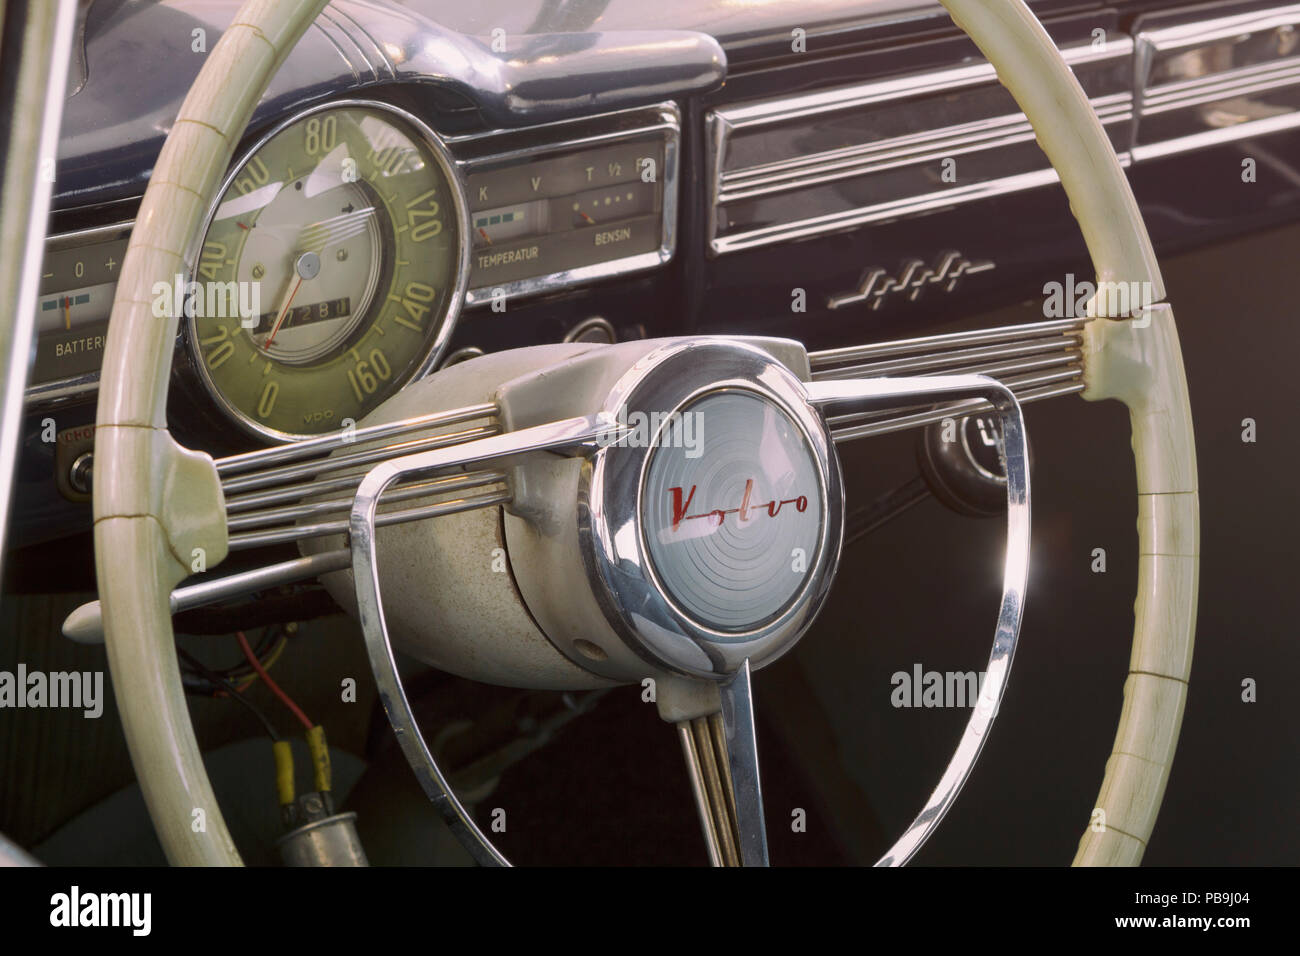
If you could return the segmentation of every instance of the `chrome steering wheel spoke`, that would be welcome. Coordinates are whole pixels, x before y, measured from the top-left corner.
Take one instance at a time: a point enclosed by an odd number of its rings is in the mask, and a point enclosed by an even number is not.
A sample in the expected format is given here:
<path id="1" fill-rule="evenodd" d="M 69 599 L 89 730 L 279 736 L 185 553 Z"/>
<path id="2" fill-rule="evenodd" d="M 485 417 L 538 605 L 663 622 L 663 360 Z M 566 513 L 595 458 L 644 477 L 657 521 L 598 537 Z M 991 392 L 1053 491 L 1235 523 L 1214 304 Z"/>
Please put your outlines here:
<path id="1" fill-rule="evenodd" d="M 733 802 L 741 863 L 745 866 L 768 866 L 768 848 L 757 749 L 750 662 L 746 660 L 738 671 L 721 685 L 722 722 Z"/>
<path id="2" fill-rule="evenodd" d="M 756 739 L 750 662 L 746 659 L 738 670 L 720 684 L 721 711 L 678 722 L 677 729 L 711 865 L 716 866 L 769 866 L 769 858 Z"/>

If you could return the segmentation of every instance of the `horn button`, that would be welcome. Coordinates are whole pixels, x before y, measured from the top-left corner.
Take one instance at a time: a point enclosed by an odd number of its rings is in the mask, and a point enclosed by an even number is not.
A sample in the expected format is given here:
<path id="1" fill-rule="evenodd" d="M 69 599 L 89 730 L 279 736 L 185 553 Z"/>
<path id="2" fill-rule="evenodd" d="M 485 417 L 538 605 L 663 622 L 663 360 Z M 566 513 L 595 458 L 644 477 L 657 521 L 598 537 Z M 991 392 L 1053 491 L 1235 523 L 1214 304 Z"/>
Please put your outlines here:
<path id="1" fill-rule="evenodd" d="M 549 638 L 571 661 L 602 676 L 627 681 L 664 671 L 723 680 L 749 659 L 755 669 L 785 651 L 806 631 L 828 592 L 841 547 L 843 500 L 839 464 L 823 419 L 808 403 L 802 381 L 791 369 L 807 365 L 801 346 L 782 340 L 714 338 L 631 343 L 594 350 L 521 386 L 504 388 L 501 399 L 507 408 L 526 410 L 533 422 L 598 410 L 609 431 L 597 451 L 572 470 L 555 464 L 549 482 L 535 463 L 520 483 L 513 512 L 522 520 L 507 523 L 511 560 L 525 601 Z M 565 499 L 577 502 L 572 519 L 565 512 Z"/>
<path id="2" fill-rule="evenodd" d="M 748 633 L 779 618 L 804 590 L 808 570 L 819 549 L 826 505 L 816 462 L 796 423 L 777 406 L 752 392 L 733 389 L 705 395 L 669 417 L 659 431 L 649 456 L 641 496 L 641 526 L 653 579 L 678 611 L 704 628 L 727 634 Z"/>

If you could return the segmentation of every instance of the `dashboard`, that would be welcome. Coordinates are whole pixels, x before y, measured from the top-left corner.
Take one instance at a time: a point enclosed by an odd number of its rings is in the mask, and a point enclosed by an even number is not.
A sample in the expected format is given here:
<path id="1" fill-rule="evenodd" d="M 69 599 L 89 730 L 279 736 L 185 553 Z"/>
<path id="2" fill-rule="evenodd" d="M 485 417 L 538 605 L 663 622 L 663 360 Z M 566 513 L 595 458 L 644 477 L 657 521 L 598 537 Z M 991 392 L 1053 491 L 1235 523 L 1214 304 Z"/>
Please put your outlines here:
<path id="1" fill-rule="evenodd" d="M 516 299 L 657 266 L 671 259 L 675 242 L 675 194 L 680 117 L 673 103 L 578 123 L 557 124 L 521 143 L 507 133 L 443 139 L 407 110 L 377 99 L 335 101 L 291 115 L 264 134 L 233 166 L 191 256 L 188 274 L 155 289 L 155 314 L 184 316 L 182 350 L 197 382 L 233 423 L 255 437 L 292 440 L 354 424 L 412 379 L 428 372 L 442 360 L 462 304 L 502 312 Z M 118 268 L 127 251 L 129 222 L 57 236 L 48 243 L 38 305 L 38 339 L 30 397 L 38 402 L 89 394 L 97 379 Z"/>
<path id="2" fill-rule="evenodd" d="M 932 0 L 767 0 L 761 3 L 611 0 L 333 0 L 278 71 L 226 169 L 182 270 L 154 288 L 153 308 L 178 319 L 166 418 L 178 444 L 212 454 L 222 471 L 232 554 L 193 586 L 306 556 L 341 527 L 331 511 L 304 531 L 304 510 L 332 504 L 300 497 L 293 460 L 274 459 L 267 486 L 239 472 L 241 455 L 395 416 L 427 387 L 461 388 L 474 369 L 449 367 L 512 348 L 717 333 L 791 337 L 817 352 L 861 349 L 869 374 L 925 374 L 927 337 L 1073 320 L 1046 312 L 1046 281 L 1071 286 L 1091 271 L 1076 222 L 1026 121 L 977 52 Z M 1206 507 L 1198 681 L 1227 680 L 1217 711 L 1188 711 L 1188 726 L 1237 727 L 1237 670 L 1249 638 L 1275 640 L 1263 626 L 1231 627 L 1233 655 L 1216 649 L 1214 622 L 1235 620 L 1241 592 L 1285 594 L 1286 563 L 1269 554 L 1284 451 L 1241 430 L 1283 403 L 1286 296 L 1278 288 L 1300 216 L 1300 4 L 1268 0 L 1030 0 L 1091 100 L 1134 189 L 1177 304 L 1202 457 Z M 83 6 L 54 179 L 4 583 L 6 593 L 79 602 L 96 589 L 91 533 L 98 385 L 112 302 L 146 183 L 184 95 L 237 5 L 200 0 L 98 0 Z M 821 790 L 864 860 L 876 837 L 854 790 L 867 778 L 900 782 L 899 797 L 871 795 L 886 822 L 913 812 L 903 791 L 933 784 L 922 742 L 948 732 L 945 713 L 895 709 L 891 675 L 920 674 L 947 658 L 968 667 L 976 627 L 954 622 L 951 607 L 983 601 L 998 546 L 971 518 L 1002 512 L 1002 489 L 987 503 L 950 495 L 883 526 L 937 487 L 935 408 L 917 408 L 913 431 L 840 420 L 873 441 L 843 445 L 848 532 L 843 578 L 872 588 L 838 588 L 792 667 L 765 671 L 769 698 L 802 719 L 772 721 L 761 732 L 800 756 L 837 746 L 871 771 Z M 1094 690 L 1128 659 L 1134 517 L 1102 506 L 1129 493 L 1126 422 L 1122 407 L 1063 399 L 1031 406 L 1036 567 L 1028 612 L 1053 641 L 1026 643 L 1018 692 L 1052 718 L 1030 722 L 1021 753 L 1079 744 L 1070 712 L 1111 705 Z M 324 626 L 341 607 L 326 587 L 289 585 L 215 607 L 179 607 L 177 629 L 196 638 L 283 618 Z M 969 364 L 1010 381 L 1023 403 L 1082 391 L 1078 352 L 1064 344 L 977 342 Z M 690 500 L 705 478 L 687 455 L 650 473 L 663 513 L 637 519 L 688 528 L 753 506 L 748 493 Z M 1096 781 L 1043 776 L 995 859 L 1032 860 L 1052 847 L 1046 812 Z M 1246 747 L 1178 766 L 1202 790 L 1267 772 Z M 812 551 L 817 498 L 800 488 L 766 502 L 800 551 Z M 963 455 L 994 477 L 998 436 L 974 416 L 957 431 Z M 702 600 L 666 553 L 651 553 L 648 568 L 688 612 Z M 1180 800 L 1164 819 L 1190 836 L 1160 860 L 1201 853 L 1201 822 Z M 791 597 L 774 556 L 770 596 L 727 614 L 780 615 Z M 1007 804 L 976 792 L 962 841 Z M 63 614 L 15 624 L 14 636 L 46 639 Z M 477 500 L 503 502 L 494 472 L 466 481 Z M 500 424 L 490 414 L 461 424 L 485 437 Z M 878 743 L 878 729 L 908 722 L 899 744 Z M 748 429 L 749 408 L 720 409 Z M 1264 810 L 1254 828 L 1262 834 L 1279 819 Z M 1080 766 L 1106 759 L 1101 738 Z M 788 837 L 811 845 L 829 827 Z M 774 771 L 774 788 L 803 769 Z M 340 695 L 323 680 L 322 708 Z M 551 776 L 590 781 L 585 769 Z M 623 832 L 592 840 L 622 846 Z M 1084 661 L 1059 649 L 1088 647 Z"/>
<path id="3" fill-rule="evenodd" d="M 670 5 L 662 18 L 628 4 L 510 5 L 451 10 L 445 4 L 336 0 L 276 74 L 180 275 L 154 292 L 156 311 L 180 316 L 168 415 L 178 440 L 219 457 L 357 424 L 414 378 L 485 352 L 544 342 L 736 331 L 797 337 L 815 349 L 950 329 L 957 317 L 1040 297 L 1043 274 L 1085 273 L 1086 252 L 1027 124 L 987 66 L 932 2 L 897 0 L 868 7 L 834 2 L 803 11 L 813 55 L 793 51 L 788 23 L 798 5 L 774 3 L 732 23 L 709 5 Z M 164 4 L 91 4 L 82 26 L 80 72 L 70 85 L 41 284 L 13 542 L 33 547 L 88 532 L 96 387 L 115 283 L 153 157 L 203 57 L 165 38 L 206 31 L 209 47 L 230 12 L 195 0 Z M 1229 201 L 1185 185 L 1238 158 L 1241 143 L 1264 134 L 1280 148 L 1296 140 L 1300 109 L 1293 43 L 1300 7 L 1242 2 L 1211 11 L 1174 3 L 1071 4 L 1048 1 L 1034 5 L 1089 94 L 1133 182 L 1161 252 L 1284 221 L 1300 207 L 1300 187 L 1281 176 Z"/>

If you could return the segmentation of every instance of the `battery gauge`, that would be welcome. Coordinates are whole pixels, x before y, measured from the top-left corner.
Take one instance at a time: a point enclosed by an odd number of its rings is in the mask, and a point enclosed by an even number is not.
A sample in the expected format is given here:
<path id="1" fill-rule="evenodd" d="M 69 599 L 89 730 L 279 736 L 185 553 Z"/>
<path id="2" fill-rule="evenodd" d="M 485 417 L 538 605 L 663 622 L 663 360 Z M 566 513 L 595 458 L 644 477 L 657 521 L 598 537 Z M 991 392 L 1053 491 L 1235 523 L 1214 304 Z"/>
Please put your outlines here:
<path id="1" fill-rule="evenodd" d="M 38 334 L 63 331 L 69 331 L 107 319 L 111 311 L 116 284 L 111 282 L 71 289 L 52 295 L 42 296 L 38 301 Z"/>

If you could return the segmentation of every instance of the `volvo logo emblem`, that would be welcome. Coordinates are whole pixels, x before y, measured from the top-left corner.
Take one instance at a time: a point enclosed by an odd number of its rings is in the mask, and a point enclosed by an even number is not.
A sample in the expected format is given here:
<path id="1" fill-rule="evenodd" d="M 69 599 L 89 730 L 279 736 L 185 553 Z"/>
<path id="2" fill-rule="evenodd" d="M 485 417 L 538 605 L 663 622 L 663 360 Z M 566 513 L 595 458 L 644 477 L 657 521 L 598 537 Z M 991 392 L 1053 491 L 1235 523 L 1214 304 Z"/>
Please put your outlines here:
<path id="1" fill-rule="evenodd" d="M 693 459 L 671 444 L 653 448 L 647 469 L 643 505 L 643 525 L 652 568 L 666 594 L 685 614 L 712 630 L 745 631 L 778 617 L 804 589 L 806 576 L 821 546 L 824 507 L 817 462 L 801 429 L 775 403 L 747 390 L 726 390 L 707 395 L 688 406 L 690 413 L 704 419 L 702 454 Z"/>
<path id="2" fill-rule="evenodd" d="M 728 515 L 736 514 L 740 522 L 746 522 L 764 512 L 770 517 L 775 518 L 786 504 L 794 505 L 799 513 L 807 511 L 808 499 L 806 494 L 793 498 L 779 500 L 774 499 L 762 504 L 753 504 L 752 499 L 755 481 L 751 478 L 746 481 L 743 497 L 738 508 L 720 509 L 693 515 L 688 513 L 698 486 L 692 485 L 688 494 L 683 498 L 683 489 L 679 487 L 670 488 L 672 499 L 672 528 L 675 532 L 685 520 L 712 519 L 714 526 L 721 525 Z"/>

